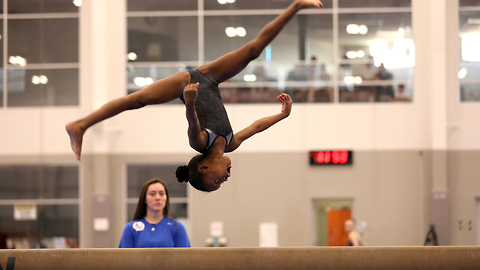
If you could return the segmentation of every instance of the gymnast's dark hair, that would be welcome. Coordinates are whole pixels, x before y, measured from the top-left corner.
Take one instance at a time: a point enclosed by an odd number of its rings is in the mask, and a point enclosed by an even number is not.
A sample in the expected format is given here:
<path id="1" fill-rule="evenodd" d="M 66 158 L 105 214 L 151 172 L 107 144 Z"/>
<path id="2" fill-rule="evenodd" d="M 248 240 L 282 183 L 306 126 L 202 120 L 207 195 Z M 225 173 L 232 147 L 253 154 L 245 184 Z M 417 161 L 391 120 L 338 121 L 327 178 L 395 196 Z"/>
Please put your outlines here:
<path id="1" fill-rule="evenodd" d="M 183 165 L 178 167 L 176 171 L 176 176 L 179 182 L 188 182 L 196 189 L 201 191 L 210 192 L 204 187 L 203 178 L 203 174 L 199 170 L 199 164 L 205 157 L 202 153 L 193 157 L 187 165 Z"/>

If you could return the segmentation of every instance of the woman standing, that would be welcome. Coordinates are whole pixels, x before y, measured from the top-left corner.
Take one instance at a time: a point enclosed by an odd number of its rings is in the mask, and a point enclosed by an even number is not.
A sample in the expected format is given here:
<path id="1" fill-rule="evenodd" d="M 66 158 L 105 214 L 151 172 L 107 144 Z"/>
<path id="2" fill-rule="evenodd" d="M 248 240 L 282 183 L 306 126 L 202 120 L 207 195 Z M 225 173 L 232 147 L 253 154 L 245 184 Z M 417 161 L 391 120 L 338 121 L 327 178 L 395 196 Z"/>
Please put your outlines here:
<path id="1" fill-rule="evenodd" d="M 125 227 L 120 241 L 119 248 L 155 248 L 162 247 L 166 248 L 181 247 L 190 247 L 190 243 L 184 226 L 179 222 L 169 217 L 169 197 L 167 185 L 159 179 L 154 178 L 143 184 L 135 213 L 132 220 Z"/>

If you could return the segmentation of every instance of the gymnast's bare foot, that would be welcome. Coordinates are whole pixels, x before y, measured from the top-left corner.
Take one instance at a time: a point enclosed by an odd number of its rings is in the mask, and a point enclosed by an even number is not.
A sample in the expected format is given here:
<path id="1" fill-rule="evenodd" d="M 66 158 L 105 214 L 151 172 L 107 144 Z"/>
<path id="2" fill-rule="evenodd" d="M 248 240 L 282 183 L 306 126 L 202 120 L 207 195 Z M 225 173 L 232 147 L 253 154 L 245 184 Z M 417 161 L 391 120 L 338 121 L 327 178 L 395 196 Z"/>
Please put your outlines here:
<path id="1" fill-rule="evenodd" d="M 70 138 L 71 147 L 76 156 L 77 159 L 80 160 L 81 151 L 83 136 L 84 132 L 85 132 L 83 128 L 81 128 L 77 122 L 72 122 L 67 124 L 66 124 L 65 128 Z"/>

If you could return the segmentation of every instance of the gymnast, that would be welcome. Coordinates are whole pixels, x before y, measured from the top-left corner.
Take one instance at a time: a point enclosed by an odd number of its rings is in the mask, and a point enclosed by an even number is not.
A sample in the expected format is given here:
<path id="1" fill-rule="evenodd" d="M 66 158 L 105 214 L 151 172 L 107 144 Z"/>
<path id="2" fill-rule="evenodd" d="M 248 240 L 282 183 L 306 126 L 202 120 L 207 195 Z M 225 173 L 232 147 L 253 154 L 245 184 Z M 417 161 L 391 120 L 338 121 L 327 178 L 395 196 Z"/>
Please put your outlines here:
<path id="1" fill-rule="evenodd" d="M 216 190 L 230 177 L 231 161 L 224 153 L 232 152 L 238 148 L 243 141 L 258 133 L 267 129 L 290 115 L 292 104 L 292 98 L 284 93 L 276 97 L 281 103 L 281 112 L 276 114 L 259 119 L 247 127 L 234 134 L 232 129 L 217 85 L 233 77 L 243 70 L 250 62 L 258 57 L 264 49 L 277 35 L 295 14 L 302 9 L 313 7 L 324 7 L 320 0 L 294 0 L 284 11 L 262 29 L 256 38 L 240 48 L 198 68 L 194 71 L 182 71 L 162 79 L 151 84 L 139 91 L 110 101 L 82 119 L 66 124 L 65 128 L 70 138 L 71 148 L 80 161 L 82 141 L 84 133 L 88 128 L 97 123 L 127 110 L 137 109 L 149 105 L 166 103 L 178 98 L 185 104 L 188 127 L 187 132 L 190 146 L 201 154 L 194 156 L 187 165 L 179 166 L 176 171 L 176 176 L 179 182 L 189 182 L 196 189 L 208 192 Z"/>

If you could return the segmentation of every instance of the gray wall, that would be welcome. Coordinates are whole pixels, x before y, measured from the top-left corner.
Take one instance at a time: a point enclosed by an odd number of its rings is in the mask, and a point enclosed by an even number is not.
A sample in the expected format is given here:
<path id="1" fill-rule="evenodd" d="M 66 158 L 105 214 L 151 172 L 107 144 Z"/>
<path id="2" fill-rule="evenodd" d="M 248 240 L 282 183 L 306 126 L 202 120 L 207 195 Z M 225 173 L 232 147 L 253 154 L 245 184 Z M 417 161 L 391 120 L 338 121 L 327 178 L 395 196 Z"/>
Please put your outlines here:
<path id="1" fill-rule="evenodd" d="M 189 236 L 193 246 L 202 247 L 210 231 L 210 221 L 222 221 L 229 246 L 259 246 L 259 223 L 264 222 L 278 222 L 280 246 L 308 246 L 316 244 L 314 200 L 349 199 L 353 201 L 352 214 L 355 219 L 368 223 L 364 237 L 369 245 L 388 246 L 422 245 L 430 224 L 430 201 L 432 186 L 431 168 L 433 151 L 407 151 L 355 151 L 353 165 L 336 167 L 310 166 L 307 152 L 277 153 L 235 153 L 231 155 L 233 168 L 230 180 L 217 192 L 206 193 L 191 189 L 189 203 Z M 448 156 L 448 184 L 451 212 L 451 245 L 473 245 L 475 240 L 474 230 L 468 230 L 467 222 L 475 219 L 475 198 L 480 196 L 480 181 L 475 177 L 480 169 L 474 165 L 480 161 L 480 151 L 449 151 Z M 124 179 L 126 163 L 142 164 L 184 162 L 189 159 L 191 155 L 110 155 L 102 169 L 110 175 L 110 191 L 112 195 L 111 246 L 116 247 L 126 221 L 124 195 L 125 184 Z M 90 210 L 91 183 L 85 174 L 85 208 Z M 91 157 L 86 156 L 82 165 L 85 172 L 93 171 L 94 162 L 87 162 Z M 84 236 L 86 247 L 92 243 L 93 232 L 87 229 Z M 91 212 L 86 210 L 84 221 L 86 228 L 91 222 Z M 464 225 L 462 231 L 457 227 L 460 219 Z"/>

